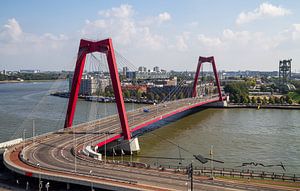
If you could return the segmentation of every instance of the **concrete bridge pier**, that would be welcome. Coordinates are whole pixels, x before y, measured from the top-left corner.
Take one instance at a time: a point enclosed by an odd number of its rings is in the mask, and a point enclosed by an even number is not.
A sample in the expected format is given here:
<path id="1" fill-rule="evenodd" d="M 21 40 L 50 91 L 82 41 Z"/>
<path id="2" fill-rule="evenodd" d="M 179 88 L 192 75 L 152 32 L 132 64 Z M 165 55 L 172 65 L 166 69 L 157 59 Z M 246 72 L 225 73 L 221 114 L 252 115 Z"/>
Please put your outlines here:
<path id="1" fill-rule="evenodd" d="M 109 155 L 113 155 L 113 151 L 117 152 L 114 154 L 117 155 L 121 155 L 123 150 L 124 155 L 125 154 L 138 153 L 140 150 L 139 142 L 137 137 L 133 138 L 132 138 L 129 140 L 120 139 L 109 143 L 105 146 L 107 147 L 103 146 L 102 147 L 98 149 L 100 153 L 104 153 L 106 149 L 106 153 Z"/>
<path id="2" fill-rule="evenodd" d="M 210 107 L 221 108 L 229 106 L 228 105 L 228 104 L 227 100 L 223 100 L 225 101 L 220 101 L 212 103 L 207 104 L 204 106 Z"/>

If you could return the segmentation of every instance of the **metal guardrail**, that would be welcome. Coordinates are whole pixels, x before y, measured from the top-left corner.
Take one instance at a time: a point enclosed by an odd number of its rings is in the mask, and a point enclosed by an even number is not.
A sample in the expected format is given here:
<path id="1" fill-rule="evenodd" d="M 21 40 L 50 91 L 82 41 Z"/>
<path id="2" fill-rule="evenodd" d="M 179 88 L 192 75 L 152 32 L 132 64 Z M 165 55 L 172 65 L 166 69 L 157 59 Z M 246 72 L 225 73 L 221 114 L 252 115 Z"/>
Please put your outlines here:
<path id="1" fill-rule="evenodd" d="M 258 179 L 262 179 L 279 180 L 285 181 L 300 182 L 300 176 L 295 174 L 280 173 L 270 172 L 249 170 L 241 170 L 229 168 L 213 168 L 213 169 L 205 167 L 196 167 L 198 166 L 194 167 L 194 175 L 200 175 L 204 176 L 213 174 L 215 176 L 230 177 L 249 178 L 254 179 L 254 178 Z M 164 165 L 160 165 L 159 168 L 165 168 L 163 169 L 168 170 L 172 169 L 176 172 L 182 172 L 186 173 L 186 167 L 184 166 Z"/>

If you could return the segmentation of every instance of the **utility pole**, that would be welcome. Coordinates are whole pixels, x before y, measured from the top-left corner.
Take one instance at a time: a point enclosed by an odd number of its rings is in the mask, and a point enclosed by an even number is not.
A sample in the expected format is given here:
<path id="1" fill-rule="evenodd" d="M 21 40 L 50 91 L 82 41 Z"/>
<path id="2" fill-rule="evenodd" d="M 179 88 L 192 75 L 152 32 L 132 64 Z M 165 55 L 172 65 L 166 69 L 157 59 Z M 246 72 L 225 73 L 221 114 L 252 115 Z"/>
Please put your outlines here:
<path id="1" fill-rule="evenodd" d="M 26 138 L 26 129 L 24 129 L 23 132 L 23 150 L 25 148 L 26 144 L 25 142 Z"/>
<path id="2" fill-rule="evenodd" d="M 32 129 L 33 141 L 33 146 L 35 143 L 35 121 L 33 119 Z"/>
<path id="3" fill-rule="evenodd" d="M 213 180 L 213 145 L 211 145 L 210 153 L 209 153 L 211 158 L 210 162 L 211 166 L 211 177 Z"/>
<path id="4" fill-rule="evenodd" d="M 106 158 L 107 154 L 107 148 L 106 143 L 107 137 L 107 133 L 108 133 L 110 132 L 105 132 L 105 146 L 104 144 L 105 150 L 105 161 L 104 161 L 106 165 L 107 156 Z"/>
<path id="5" fill-rule="evenodd" d="M 191 189 L 189 190 L 193 191 L 193 164 L 191 161 L 191 164 L 187 167 L 187 171 L 188 177 L 190 180 Z"/>
<path id="6" fill-rule="evenodd" d="M 75 129 L 73 129 L 73 139 L 74 147 L 73 145 L 74 151 L 74 170 L 75 174 L 77 170 L 77 163 L 76 165 L 77 161 L 77 157 L 76 144 L 76 140 Z"/>

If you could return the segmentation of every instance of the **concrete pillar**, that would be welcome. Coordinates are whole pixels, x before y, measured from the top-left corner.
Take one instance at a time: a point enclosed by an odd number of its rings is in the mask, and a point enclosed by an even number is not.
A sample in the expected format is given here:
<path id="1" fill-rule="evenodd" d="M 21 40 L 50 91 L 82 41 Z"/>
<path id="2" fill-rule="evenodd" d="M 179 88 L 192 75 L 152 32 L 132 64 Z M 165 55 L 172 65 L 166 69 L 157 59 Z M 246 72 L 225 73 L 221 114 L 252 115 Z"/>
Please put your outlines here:
<path id="1" fill-rule="evenodd" d="M 121 153 L 121 151 L 122 149 L 125 154 L 131 154 L 131 152 L 135 153 L 140 151 L 140 148 L 138 138 L 136 137 L 137 138 L 132 138 L 129 140 L 118 140 L 108 143 L 106 147 L 107 153 L 107 154 L 112 155 L 112 150 L 114 149 L 117 153 Z M 105 147 L 103 146 L 98 150 L 102 153 L 104 152 Z"/>
<path id="2" fill-rule="evenodd" d="M 137 138 L 133 138 L 129 140 L 124 140 L 120 143 L 123 143 L 120 145 L 120 149 L 122 149 L 125 153 L 138 152 L 140 151 L 140 148 L 138 138 L 136 137 Z"/>

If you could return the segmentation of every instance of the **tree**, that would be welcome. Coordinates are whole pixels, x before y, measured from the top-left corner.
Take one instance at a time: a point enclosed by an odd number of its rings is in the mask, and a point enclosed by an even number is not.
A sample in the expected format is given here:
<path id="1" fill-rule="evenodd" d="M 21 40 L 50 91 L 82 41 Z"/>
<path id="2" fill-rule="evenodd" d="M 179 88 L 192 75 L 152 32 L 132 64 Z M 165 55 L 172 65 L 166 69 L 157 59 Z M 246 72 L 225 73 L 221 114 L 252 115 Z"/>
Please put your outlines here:
<path id="1" fill-rule="evenodd" d="M 224 90 L 227 93 L 229 93 L 230 99 L 232 102 L 237 103 L 246 103 L 247 101 L 246 97 L 248 96 L 248 87 L 247 83 L 243 82 L 239 82 L 235 83 L 232 83 L 225 85 Z"/>
<path id="2" fill-rule="evenodd" d="M 251 99 L 251 103 L 254 104 L 256 104 L 256 97 L 253 96 Z"/>
<path id="3" fill-rule="evenodd" d="M 291 100 L 291 97 L 288 95 L 285 96 L 285 100 L 288 104 Z"/>
<path id="4" fill-rule="evenodd" d="M 269 97 L 269 104 L 274 104 L 275 102 L 274 96 L 270 96 L 272 97 Z"/>
<path id="5" fill-rule="evenodd" d="M 151 92 L 150 91 L 147 95 L 147 98 L 150 100 L 154 100 L 154 94 Z"/>
<path id="6" fill-rule="evenodd" d="M 267 92 L 267 87 L 265 85 L 261 85 L 260 90 L 262 92 Z"/>
<path id="7" fill-rule="evenodd" d="M 184 96 L 183 92 L 180 92 L 179 95 L 179 99 L 183 99 L 184 97 Z"/>
<path id="8" fill-rule="evenodd" d="M 142 93 L 141 91 L 137 90 L 136 93 L 136 99 L 139 99 L 137 100 L 141 99 Z"/>
<path id="9" fill-rule="evenodd" d="M 159 101 L 160 99 L 161 101 L 161 97 L 157 94 L 155 94 L 155 99 Z"/>
<path id="10" fill-rule="evenodd" d="M 283 104 L 284 104 L 285 100 L 284 96 L 281 96 L 280 99 L 280 103 Z"/>
<path id="11" fill-rule="evenodd" d="M 275 102 L 276 104 L 280 104 L 280 98 L 276 97 L 275 98 Z"/>
<path id="12" fill-rule="evenodd" d="M 267 104 L 267 99 L 264 95 L 262 102 L 262 104 L 265 104 L 263 105 Z"/>
<path id="13" fill-rule="evenodd" d="M 257 103 L 260 103 L 258 104 L 262 103 L 261 97 L 257 97 Z"/>
<path id="14" fill-rule="evenodd" d="M 126 90 L 122 93 L 124 93 L 124 97 L 126 98 L 130 98 L 130 91 L 128 90 Z"/>

